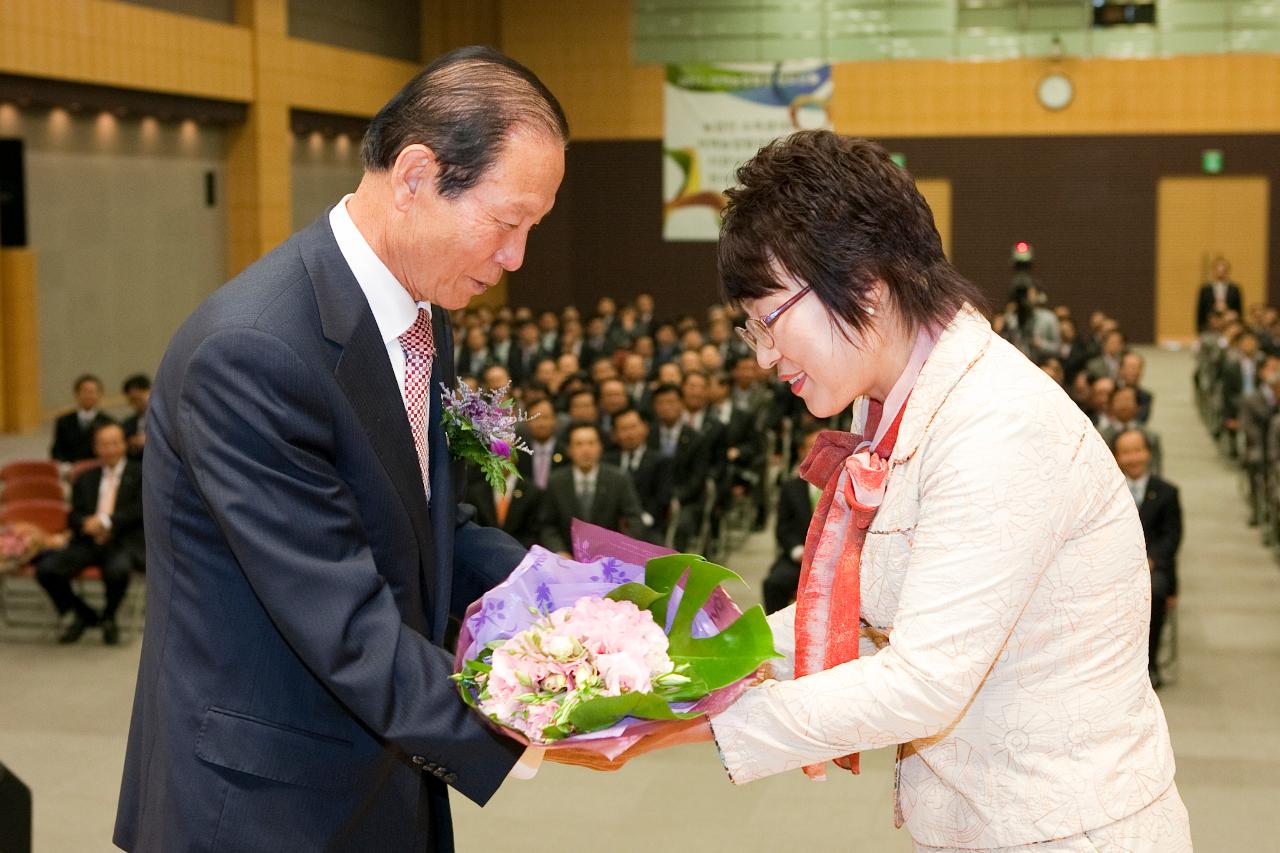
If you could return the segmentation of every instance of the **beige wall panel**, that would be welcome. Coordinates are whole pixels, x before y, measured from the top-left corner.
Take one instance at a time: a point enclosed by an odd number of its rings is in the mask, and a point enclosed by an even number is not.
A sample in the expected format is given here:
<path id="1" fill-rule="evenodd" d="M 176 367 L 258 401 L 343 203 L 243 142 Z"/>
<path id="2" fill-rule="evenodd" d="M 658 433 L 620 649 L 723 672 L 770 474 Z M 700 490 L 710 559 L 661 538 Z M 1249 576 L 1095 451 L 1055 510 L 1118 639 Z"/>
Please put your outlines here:
<path id="1" fill-rule="evenodd" d="M 502 49 L 534 71 L 563 104 L 574 139 L 659 139 L 663 132 L 662 93 L 663 67 L 631 65 L 630 25 L 631 3 L 618 0 L 566 0 L 562 2 L 507 0 L 502 1 Z"/>
<path id="2" fill-rule="evenodd" d="M 292 180 L 292 227 L 294 231 L 306 227 L 328 208 L 357 187 L 363 173 L 360 155 L 360 140 L 347 137 L 328 139 L 316 132 L 307 138 L 293 137 L 291 158 Z"/>
<path id="3" fill-rule="evenodd" d="M 0 300 L 4 308 L 0 323 L 3 327 L 3 356 L 0 360 L 4 373 L 2 405 L 0 423 L 5 431 L 22 432 L 35 428 L 42 419 L 40 380 L 41 374 L 38 327 L 37 265 L 35 252 L 27 248 L 0 249 Z"/>
<path id="4" fill-rule="evenodd" d="M 283 95 L 291 107 L 322 112 L 371 117 L 401 87 L 420 70 L 421 65 L 289 38 L 283 46 L 284 63 L 280 68 L 284 85 Z"/>
<path id="5" fill-rule="evenodd" d="M 0 72 L 236 101 L 248 101 L 253 95 L 249 29 L 109 0 L 0 0 Z"/>
<path id="6" fill-rule="evenodd" d="M 950 181 L 945 179 L 924 179 L 916 181 L 917 187 L 931 208 L 935 224 L 941 238 L 945 254 L 950 259 L 951 253 L 952 186 Z"/>
<path id="7" fill-rule="evenodd" d="M 1199 286 L 1207 279 L 1212 259 L 1220 253 L 1232 262 L 1232 278 L 1240 284 L 1245 308 L 1265 301 L 1268 271 L 1269 183 L 1265 177 L 1203 177 L 1161 179 L 1157 191 L 1157 278 L 1156 291 L 1157 341 L 1166 342 L 1186 342 L 1195 338 L 1194 315 Z"/>
<path id="8" fill-rule="evenodd" d="M 1070 60 L 1055 64 L 1034 60 L 974 63 L 935 61 L 845 63 L 835 66 L 832 116 L 837 131 L 874 137 L 889 136 L 1057 135 L 1088 134 L 1226 132 L 1273 132 L 1280 129 L 1280 55 L 1195 55 L 1145 60 Z M 1065 72 L 1075 83 L 1074 103 L 1058 113 L 1040 107 L 1035 96 L 1037 82 L 1053 68 Z"/>

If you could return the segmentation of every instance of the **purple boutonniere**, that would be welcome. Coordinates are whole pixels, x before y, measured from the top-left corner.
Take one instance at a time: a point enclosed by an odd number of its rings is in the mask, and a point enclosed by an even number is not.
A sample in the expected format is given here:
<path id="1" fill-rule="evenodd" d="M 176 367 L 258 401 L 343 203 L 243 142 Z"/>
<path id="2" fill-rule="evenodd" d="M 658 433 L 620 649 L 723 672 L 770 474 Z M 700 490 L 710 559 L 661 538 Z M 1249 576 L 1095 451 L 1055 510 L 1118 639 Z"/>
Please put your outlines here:
<path id="1" fill-rule="evenodd" d="M 530 453 L 530 448 L 516 435 L 515 426 L 529 418 L 515 407 L 508 385 L 492 391 L 474 390 L 460 381 L 454 390 L 442 385 L 442 420 L 450 450 L 457 457 L 476 464 L 494 490 L 504 489 L 507 475 L 518 474 L 515 462 L 517 452 Z"/>

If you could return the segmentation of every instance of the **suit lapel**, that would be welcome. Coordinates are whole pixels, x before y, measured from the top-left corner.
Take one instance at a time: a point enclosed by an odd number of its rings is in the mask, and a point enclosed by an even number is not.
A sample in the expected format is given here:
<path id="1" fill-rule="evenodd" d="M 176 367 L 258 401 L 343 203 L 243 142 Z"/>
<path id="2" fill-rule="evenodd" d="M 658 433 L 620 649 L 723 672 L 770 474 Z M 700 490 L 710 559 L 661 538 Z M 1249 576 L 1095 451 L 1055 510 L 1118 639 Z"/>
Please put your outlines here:
<path id="1" fill-rule="evenodd" d="M 432 603 L 438 601 L 434 572 L 426 569 L 426 564 L 433 559 L 435 544 L 417 454 L 404 408 L 403 400 L 383 341 L 369 305 L 335 241 L 325 213 L 310 229 L 300 251 L 314 288 L 324 336 L 340 348 L 334 371 L 335 377 L 354 410 L 378 458 L 402 501 L 414 531 L 427 600 L 422 603 L 426 613 L 432 613 Z M 433 620 L 432 631 L 443 631 L 443 625 Z"/>

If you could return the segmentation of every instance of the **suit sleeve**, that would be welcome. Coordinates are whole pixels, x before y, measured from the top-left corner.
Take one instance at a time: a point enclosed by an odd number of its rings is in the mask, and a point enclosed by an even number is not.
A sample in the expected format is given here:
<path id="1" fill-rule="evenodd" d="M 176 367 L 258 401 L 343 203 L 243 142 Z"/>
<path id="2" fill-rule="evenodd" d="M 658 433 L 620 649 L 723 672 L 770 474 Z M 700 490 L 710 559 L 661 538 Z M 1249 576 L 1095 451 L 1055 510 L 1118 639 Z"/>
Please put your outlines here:
<path id="1" fill-rule="evenodd" d="M 189 361 L 180 394 L 180 442 L 194 481 L 276 629 L 318 680 L 376 735 L 449 770 L 446 781 L 469 798 L 483 805 L 500 785 L 521 752 L 521 746 L 491 730 L 462 703 L 450 679 L 451 656 L 403 623 L 390 589 L 374 563 L 353 493 L 335 470 L 333 422 L 320 378 L 283 341 L 255 329 L 237 329 L 218 332 L 199 345 Z"/>
<path id="2" fill-rule="evenodd" d="M 68 529 L 74 534 L 78 534 L 86 518 L 95 514 L 97 503 L 97 486 L 99 479 L 86 473 L 77 478 L 72 489 L 72 498 L 70 510 L 68 514 Z"/>
<path id="3" fill-rule="evenodd" d="M 560 530 L 560 523 L 558 509 L 559 497 L 555 482 L 549 480 L 547 489 L 542 498 L 540 510 L 539 525 L 541 529 L 540 544 L 550 551 L 559 552 L 567 550 L 566 544 Z"/>
<path id="4" fill-rule="evenodd" d="M 618 484 L 620 495 L 620 515 L 625 520 L 627 534 L 633 537 L 640 537 L 647 529 L 643 519 L 644 511 L 631 478 L 619 471 L 614 479 Z"/>
<path id="5" fill-rule="evenodd" d="M 1162 504 L 1160 513 L 1156 520 L 1156 528 L 1153 532 L 1147 547 L 1148 556 L 1154 564 L 1153 569 L 1167 575 L 1172 583 L 1172 594 L 1177 595 L 1176 572 L 1176 556 L 1183 534 L 1182 528 L 1183 524 L 1179 493 L 1174 486 L 1165 484 L 1164 488 L 1168 490 L 1168 495 Z"/>
<path id="6" fill-rule="evenodd" d="M 454 574 L 450 610 L 455 617 L 461 618 L 469 605 L 506 579 L 511 572 L 526 556 L 528 550 L 501 528 L 477 525 L 472 519 L 476 509 L 469 504 L 459 504 L 454 543 Z"/>

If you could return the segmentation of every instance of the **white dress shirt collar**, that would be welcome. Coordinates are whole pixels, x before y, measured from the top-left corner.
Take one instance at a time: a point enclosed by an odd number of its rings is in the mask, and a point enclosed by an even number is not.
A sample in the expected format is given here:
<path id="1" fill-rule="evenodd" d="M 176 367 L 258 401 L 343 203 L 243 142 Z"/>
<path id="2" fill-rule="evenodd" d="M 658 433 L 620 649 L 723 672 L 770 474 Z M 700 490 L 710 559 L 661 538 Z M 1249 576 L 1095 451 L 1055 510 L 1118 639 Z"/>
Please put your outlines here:
<path id="1" fill-rule="evenodd" d="M 384 343 L 390 343 L 410 328 L 416 319 L 418 308 L 426 308 L 430 317 L 431 305 L 427 302 L 416 302 L 375 253 L 353 221 L 347 209 L 347 202 L 353 195 L 347 194 L 330 212 L 329 219 L 338 247 L 353 273 L 370 307 Z"/>

